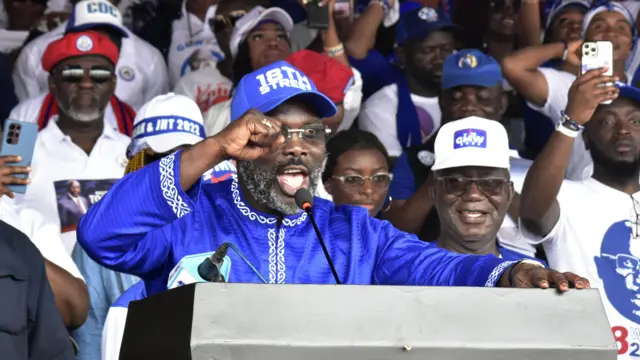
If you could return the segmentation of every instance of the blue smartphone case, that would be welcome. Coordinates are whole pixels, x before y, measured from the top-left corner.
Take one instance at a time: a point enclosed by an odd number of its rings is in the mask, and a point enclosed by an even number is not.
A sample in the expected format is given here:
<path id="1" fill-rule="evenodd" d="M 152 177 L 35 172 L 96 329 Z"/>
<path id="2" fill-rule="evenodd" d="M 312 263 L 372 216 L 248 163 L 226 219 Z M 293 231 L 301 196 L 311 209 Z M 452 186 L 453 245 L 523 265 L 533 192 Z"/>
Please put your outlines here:
<path id="1" fill-rule="evenodd" d="M 7 119 L 5 122 L 2 137 L 2 144 L 0 148 L 0 156 L 14 155 L 22 157 L 22 161 L 18 163 L 9 163 L 8 166 L 30 166 L 32 161 L 35 146 L 38 133 L 38 125 L 35 123 L 29 123 Z M 25 194 L 26 189 L 26 185 L 17 184 L 13 184 L 6 187 L 15 193 Z M 14 176 L 20 178 L 27 178 L 28 174 L 15 174 Z"/>

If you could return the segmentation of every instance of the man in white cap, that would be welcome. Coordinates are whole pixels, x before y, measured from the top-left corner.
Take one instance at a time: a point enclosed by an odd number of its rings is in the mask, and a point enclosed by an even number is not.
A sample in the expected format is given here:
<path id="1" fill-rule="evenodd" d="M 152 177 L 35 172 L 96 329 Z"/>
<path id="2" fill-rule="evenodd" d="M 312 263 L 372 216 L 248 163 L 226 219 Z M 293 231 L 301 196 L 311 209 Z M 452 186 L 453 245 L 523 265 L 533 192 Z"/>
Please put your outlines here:
<path id="1" fill-rule="evenodd" d="M 510 176 L 510 151 L 507 131 L 501 123 L 493 120 L 473 116 L 447 123 L 441 127 L 435 141 L 435 162 L 432 168 L 434 172 L 434 181 L 430 193 L 438 213 L 441 227 L 440 235 L 435 242 L 440 247 L 457 253 L 482 255 L 491 254 L 507 260 L 520 260 L 526 258 L 521 254 L 500 246 L 497 236 L 514 194 L 514 188 Z M 533 260 L 522 260 L 528 262 Z"/>
<path id="2" fill-rule="evenodd" d="M 105 0 L 84 0 L 76 4 L 68 20 L 55 29 L 37 38 L 26 45 L 22 50 L 16 62 L 13 74 L 13 79 L 17 96 L 21 102 L 31 98 L 37 98 L 47 92 L 47 81 L 48 75 L 40 65 L 41 58 L 48 44 L 61 37 L 67 32 L 74 32 L 90 29 L 105 30 L 121 40 L 120 51 L 121 55 L 116 68 L 117 82 L 116 95 L 136 109 L 155 96 L 169 91 L 166 65 L 159 51 L 124 27 L 122 23 L 122 16 L 117 7 Z M 17 119 L 25 118 L 21 116 Z"/>
<path id="3" fill-rule="evenodd" d="M 192 145 L 205 138 L 201 112 L 196 104 L 186 96 L 169 93 L 154 98 L 142 107 L 135 117 L 132 141 L 127 151 L 129 161 L 124 175 L 135 171 L 175 151 Z M 88 319 L 83 326 L 73 334 L 80 347 L 78 360 L 100 359 L 101 343 L 101 336 L 109 308 L 120 295 L 139 280 L 136 276 L 115 272 L 99 265 L 89 257 L 81 246 L 75 246 L 72 256 L 88 284 L 90 296 L 90 303 Z M 215 167 L 211 175 L 209 171 L 205 180 L 230 178 L 235 172 L 235 166 L 229 161 Z"/>

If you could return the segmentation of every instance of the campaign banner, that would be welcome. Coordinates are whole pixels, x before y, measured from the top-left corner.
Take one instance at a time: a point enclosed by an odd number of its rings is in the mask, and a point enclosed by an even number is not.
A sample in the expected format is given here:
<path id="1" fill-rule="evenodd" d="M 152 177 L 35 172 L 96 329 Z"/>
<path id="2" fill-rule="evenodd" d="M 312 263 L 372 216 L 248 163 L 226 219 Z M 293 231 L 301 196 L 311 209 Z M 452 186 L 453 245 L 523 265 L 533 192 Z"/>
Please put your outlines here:
<path id="1" fill-rule="evenodd" d="M 75 231 L 80 220 L 93 204 L 97 203 L 119 179 L 93 180 L 70 180 L 62 180 L 53 182 L 56 194 L 56 199 L 61 228 L 63 233 L 71 231 Z"/>

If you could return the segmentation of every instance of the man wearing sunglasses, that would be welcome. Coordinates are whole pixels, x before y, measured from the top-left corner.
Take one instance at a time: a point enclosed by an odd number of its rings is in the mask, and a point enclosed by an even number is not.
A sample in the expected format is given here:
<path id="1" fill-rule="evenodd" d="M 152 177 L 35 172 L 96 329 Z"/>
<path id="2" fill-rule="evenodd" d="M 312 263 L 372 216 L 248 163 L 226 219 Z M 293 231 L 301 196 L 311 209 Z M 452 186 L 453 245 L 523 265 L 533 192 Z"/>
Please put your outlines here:
<path id="1" fill-rule="evenodd" d="M 326 244 L 326 254 L 315 235 L 309 215 L 296 205 L 295 194 L 301 188 L 313 193 L 320 180 L 326 156 L 326 132 L 321 120 L 336 114 L 335 104 L 319 91 L 302 72 L 284 61 L 279 61 L 246 75 L 237 86 L 231 106 L 231 124 L 221 132 L 190 147 L 172 154 L 125 177 L 84 215 L 79 228 L 79 242 L 91 258 L 112 269 L 141 275 L 149 296 L 166 290 L 170 273 L 183 256 L 213 251 L 224 242 L 231 242 L 242 251 L 255 270 L 246 264 L 238 254 L 230 252 L 226 279 L 231 282 L 266 283 L 330 284 L 441 285 L 557 288 L 566 292 L 571 285 L 580 288 L 589 287 L 589 281 L 571 273 L 562 274 L 537 265 L 500 259 L 494 256 L 467 256 L 446 251 L 393 228 L 389 223 L 371 217 L 365 208 L 350 206 L 335 206 L 331 201 L 314 198 L 313 215 Z M 229 157 L 238 161 L 237 179 L 201 187 L 201 173 Z M 279 82 L 262 83 L 266 76 Z"/>
<path id="2" fill-rule="evenodd" d="M 496 121 L 473 116 L 442 125 L 435 140 L 435 161 L 431 169 L 433 173 L 433 180 L 429 185 L 429 197 L 437 212 L 440 224 L 440 233 L 435 242 L 439 247 L 462 254 L 492 254 L 508 260 L 522 259 L 524 255 L 500 246 L 497 237 L 515 193 L 513 183 L 510 178 L 510 152 L 507 132 L 503 125 Z"/>
<path id="3" fill-rule="evenodd" d="M 108 111 L 127 111 L 121 107 L 114 108 L 112 100 L 116 84 L 115 66 L 119 58 L 119 49 L 109 37 L 96 31 L 68 33 L 62 38 L 51 43 L 43 55 L 42 66 L 49 74 L 49 86 L 52 105 L 43 110 L 54 115 L 41 117 L 51 120 L 39 124 L 43 127 L 36 140 L 30 175 L 31 180 L 24 195 L 16 199 L 17 203 L 36 210 L 43 214 L 48 221 L 60 225 L 63 241 L 69 254 L 75 244 L 75 228 L 77 221 L 70 223 L 59 210 L 62 189 L 66 195 L 69 180 L 77 180 L 83 188 L 83 195 L 89 198 L 89 207 L 118 179 L 123 175 L 127 161 L 125 154 L 130 138 L 122 133 L 131 133 L 132 123 L 120 122 L 120 129 L 105 121 Z"/>
<path id="4" fill-rule="evenodd" d="M 442 89 L 439 99 L 439 103 L 444 123 L 472 116 L 476 116 L 497 121 L 501 120 L 506 110 L 507 99 L 502 84 L 503 80 L 500 67 L 496 60 L 478 50 L 472 49 L 464 49 L 446 58 L 443 68 Z M 384 214 L 397 228 L 415 234 L 424 241 L 435 241 L 440 234 L 440 221 L 429 195 L 433 174 L 431 166 L 434 162 L 434 137 L 420 146 L 408 149 L 399 158 L 394 169 L 394 179 L 388 193 L 393 198 L 391 208 Z M 519 196 L 515 193 L 509 215 L 505 219 L 504 228 L 498 236 L 502 245 L 530 256 L 535 255 L 535 249 L 517 236 L 517 213 Z M 525 172 L 531 161 L 512 157 L 510 171 L 516 182 L 516 189 L 521 183 Z M 513 150 L 512 155 L 518 155 Z"/>

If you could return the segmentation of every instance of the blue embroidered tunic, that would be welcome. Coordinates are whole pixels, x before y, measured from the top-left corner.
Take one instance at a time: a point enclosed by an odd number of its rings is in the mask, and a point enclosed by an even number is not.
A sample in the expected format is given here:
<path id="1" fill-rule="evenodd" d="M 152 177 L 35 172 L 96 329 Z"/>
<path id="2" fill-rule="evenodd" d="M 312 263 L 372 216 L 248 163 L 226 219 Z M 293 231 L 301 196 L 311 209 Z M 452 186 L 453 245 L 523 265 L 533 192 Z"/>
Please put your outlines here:
<path id="1" fill-rule="evenodd" d="M 89 256 L 101 264 L 114 270 L 135 275 L 143 279 L 148 295 L 166 290 L 169 272 L 184 256 L 213 251 L 224 242 L 234 243 L 269 283 L 334 284 L 334 279 L 306 213 L 278 218 L 258 212 L 246 204 L 235 179 L 213 184 L 197 183 L 185 192 L 179 185 L 179 152 L 125 176 L 82 218 L 77 231 L 78 240 Z M 336 206 L 331 202 L 315 197 L 314 215 L 340 279 L 344 284 L 368 284 L 446 286 L 494 286 L 506 268 L 514 263 L 492 256 L 462 255 L 449 252 L 394 228 L 390 223 L 370 217 L 364 208 L 349 206 Z M 259 278 L 233 251 L 228 251 L 231 262 L 228 282 L 261 282 Z"/>

